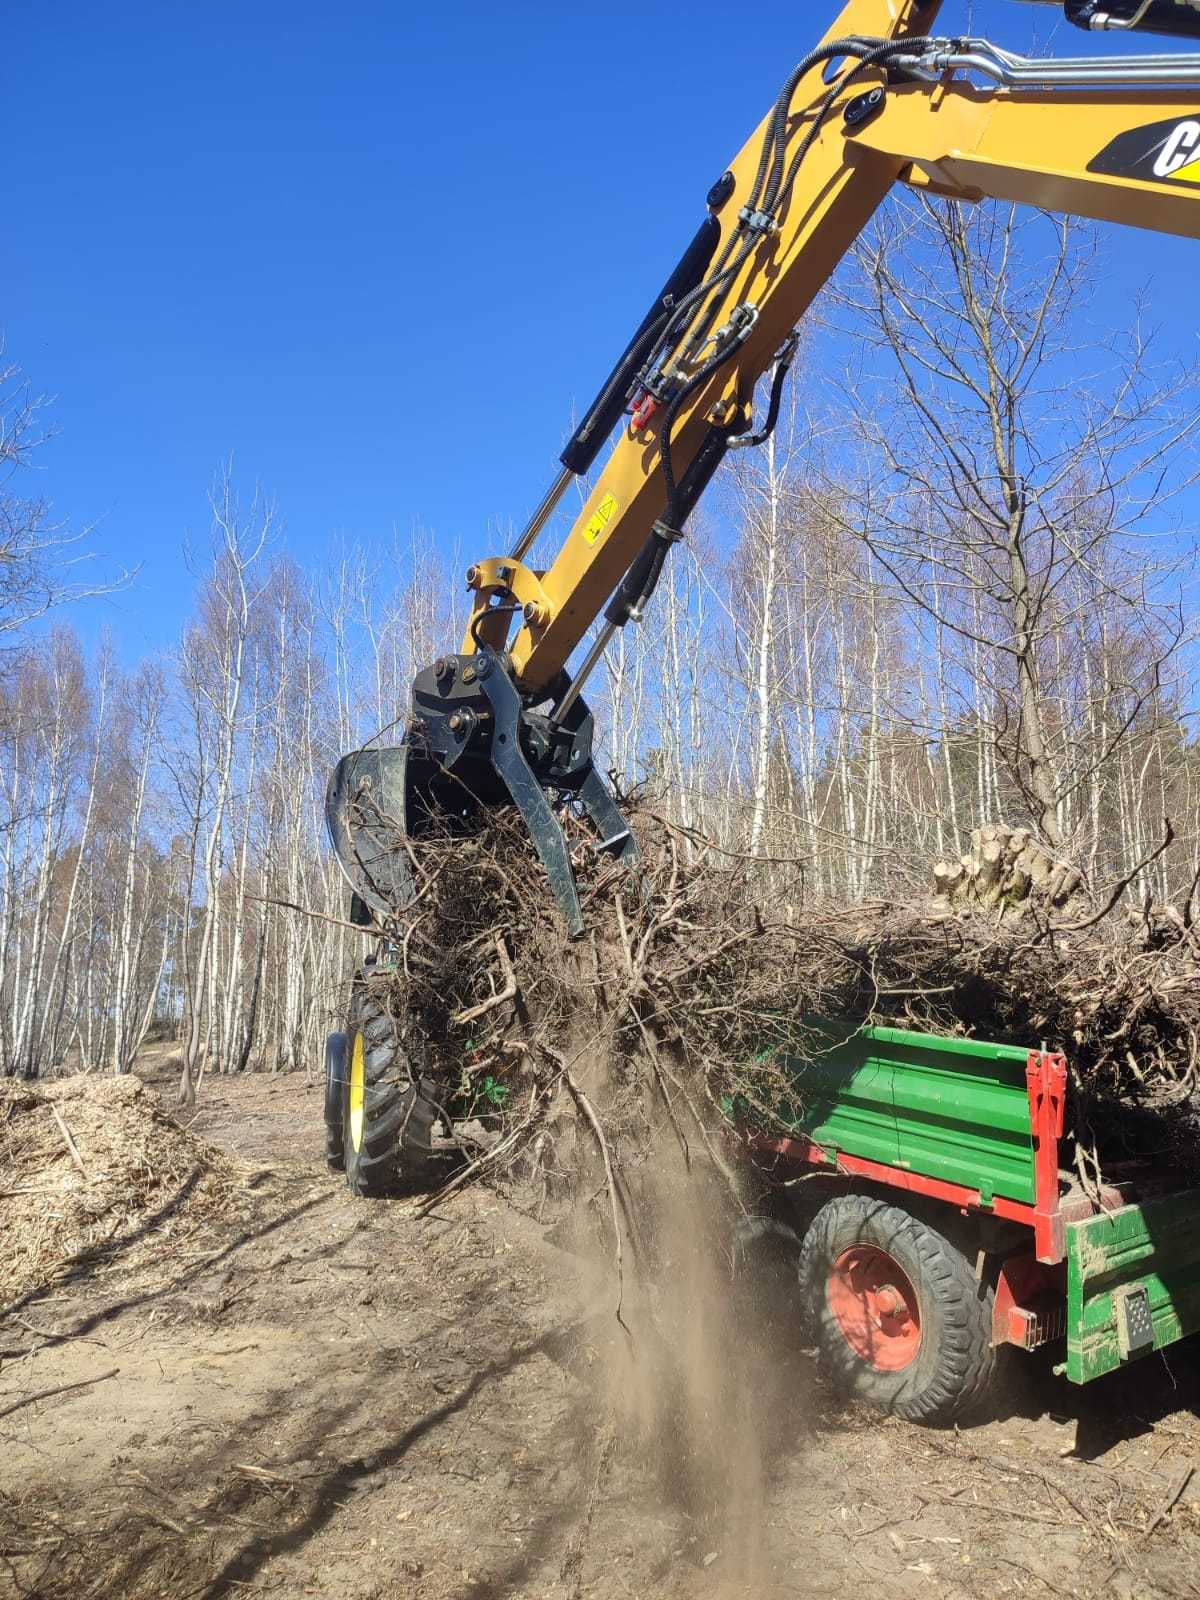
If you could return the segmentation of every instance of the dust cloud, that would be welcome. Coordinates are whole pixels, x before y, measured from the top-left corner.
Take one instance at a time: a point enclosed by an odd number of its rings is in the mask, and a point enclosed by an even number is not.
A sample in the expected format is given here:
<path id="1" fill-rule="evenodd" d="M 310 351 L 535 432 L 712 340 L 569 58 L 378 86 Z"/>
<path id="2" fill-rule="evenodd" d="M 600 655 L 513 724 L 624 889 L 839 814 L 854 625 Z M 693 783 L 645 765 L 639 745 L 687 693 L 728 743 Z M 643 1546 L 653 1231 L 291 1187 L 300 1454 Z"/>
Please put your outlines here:
<path id="1" fill-rule="evenodd" d="M 765 1530 L 767 1498 L 774 1464 L 800 1447 L 807 1407 L 801 1333 L 794 1290 L 794 1257 L 756 1247 L 748 1254 L 735 1243 L 743 1213 L 710 1163 L 689 1161 L 669 1135 L 632 1172 L 625 1168 L 618 1182 L 628 1236 L 620 1320 L 609 1309 L 603 1336 L 594 1336 L 584 1409 L 593 1455 L 591 1498 L 598 1501 L 654 1507 L 675 1533 L 690 1562 L 712 1569 L 713 1586 L 739 1592 L 763 1588 L 774 1578 Z M 587 1505 L 583 1525 L 589 1529 L 596 1507 Z M 593 1248 L 607 1249 L 612 1234 L 601 1244 L 592 1233 Z"/>

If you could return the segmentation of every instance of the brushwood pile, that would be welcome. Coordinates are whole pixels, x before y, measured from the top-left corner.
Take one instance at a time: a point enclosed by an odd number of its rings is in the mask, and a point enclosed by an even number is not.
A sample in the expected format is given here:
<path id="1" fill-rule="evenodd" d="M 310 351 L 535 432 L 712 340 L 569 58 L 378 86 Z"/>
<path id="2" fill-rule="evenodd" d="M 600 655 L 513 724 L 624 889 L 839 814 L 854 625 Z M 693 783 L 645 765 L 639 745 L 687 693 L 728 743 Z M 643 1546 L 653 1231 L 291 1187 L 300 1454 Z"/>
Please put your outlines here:
<path id="1" fill-rule="evenodd" d="M 634 876 L 595 852 L 585 827 L 566 821 L 588 932 L 568 942 L 526 832 L 515 815 L 494 815 L 477 833 L 421 839 L 411 852 L 418 875 L 417 902 L 397 925 L 395 966 L 371 978 L 455 1103 L 500 1129 L 486 1159 L 498 1167 L 518 1152 L 555 1147 L 545 1136 L 563 1112 L 592 1114 L 599 1096 L 610 1147 L 628 1161 L 666 1121 L 683 1142 L 721 1158 L 713 1132 L 732 1096 L 759 1127 L 771 1130 L 781 1104 L 795 1099 L 780 1056 L 803 1053 L 816 1017 L 885 1024 L 1065 1051 L 1072 1077 L 1074 1159 L 1085 1179 L 1132 1155 L 1200 1173 L 1200 936 L 1192 906 L 1159 906 L 1089 887 L 1077 871 L 1054 860 L 1021 829 L 979 829 L 968 856 L 933 869 L 928 895 L 844 905 L 815 899 L 805 889 L 803 862 L 758 861 L 731 852 L 642 802 L 633 816 L 642 859 Z"/>

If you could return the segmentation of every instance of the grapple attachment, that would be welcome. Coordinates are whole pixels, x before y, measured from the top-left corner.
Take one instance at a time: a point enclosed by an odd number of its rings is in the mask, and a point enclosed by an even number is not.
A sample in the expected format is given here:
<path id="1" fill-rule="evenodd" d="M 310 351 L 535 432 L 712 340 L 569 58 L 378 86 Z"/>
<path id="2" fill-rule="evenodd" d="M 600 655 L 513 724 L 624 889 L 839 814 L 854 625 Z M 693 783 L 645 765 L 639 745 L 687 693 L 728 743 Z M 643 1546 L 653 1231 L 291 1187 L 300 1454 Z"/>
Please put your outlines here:
<path id="1" fill-rule="evenodd" d="M 354 750 L 341 758 L 330 776 L 326 792 L 326 820 L 335 855 L 353 891 L 352 920 L 368 926 L 374 921 L 386 921 L 415 897 L 415 881 L 404 841 L 409 835 L 408 808 L 408 745 Z"/>
<path id="2" fill-rule="evenodd" d="M 536 707 L 527 704 L 509 675 L 505 655 L 482 646 L 475 654 L 444 656 L 414 679 L 409 727 L 400 747 L 359 749 L 342 757 L 331 776 L 326 797 L 327 823 L 336 854 L 358 902 L 352 920 L 387 926 L 415 898 L 416 886 L 410 844 L 433 831 L 452 835 L 475 826 L 480 809 L 515 804 L 525 820 L 571 938 L 585 929 L 570 854 L 557 811 L 568 804 L 588 815 L 598 835 L 594 848 L 632 866 L 638 854 L 631 830 L 592 761 L 593 718 L 581 697 L 557 720 L 550 711 L 569 686 L 564 676 Z"/>

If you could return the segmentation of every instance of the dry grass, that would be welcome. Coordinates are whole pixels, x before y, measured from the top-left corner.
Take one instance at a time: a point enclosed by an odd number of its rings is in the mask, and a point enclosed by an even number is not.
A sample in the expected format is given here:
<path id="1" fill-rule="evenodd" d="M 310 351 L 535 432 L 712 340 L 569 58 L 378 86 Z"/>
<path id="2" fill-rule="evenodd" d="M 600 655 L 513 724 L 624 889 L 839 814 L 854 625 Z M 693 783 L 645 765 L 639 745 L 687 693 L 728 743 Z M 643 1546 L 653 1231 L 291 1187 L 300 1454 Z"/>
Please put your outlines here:
<path id="1" fill-rule="evenodd" d="M 234 1164 L 162 1114 L 150 1092 L 135 1078 L 106 1079 L 78 1076 L 45 1084 L 0 1082 L 0 1297 L 7 1304 L 65 1279 L 103 1271 L 119 1254 L 123 1272 L 192 1237 L 205 1220 L 230 1208 L 237 1179 Z"/>

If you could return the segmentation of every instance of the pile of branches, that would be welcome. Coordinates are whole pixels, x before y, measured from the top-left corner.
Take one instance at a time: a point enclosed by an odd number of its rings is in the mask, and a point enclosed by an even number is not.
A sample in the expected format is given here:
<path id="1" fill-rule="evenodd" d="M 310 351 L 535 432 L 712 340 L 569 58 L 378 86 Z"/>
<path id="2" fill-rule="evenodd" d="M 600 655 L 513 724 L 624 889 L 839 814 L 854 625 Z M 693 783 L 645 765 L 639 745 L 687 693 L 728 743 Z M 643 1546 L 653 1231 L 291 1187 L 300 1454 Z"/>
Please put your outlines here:
<path id="1" fill-rule="evenodd" d="M 405 843 L 418 878 L 417 899 L 396 931 L 394 964 L 374 977 L 393 1011 L 415 1023 L 440 1082 L 500 1133 L 479 1160 L 495 1168 L 519 1150 L 555 1146 L 543 1136 L 564 1111 L 594 1134 L 605 1160 L 636 1158 L 665 1121 L 686 1151 L 702 1147 L 721 1163 L 715 1123 L 734 1097 L 768 1130 L 790 1092 L 780 1053 L 804 1054 L 815 1018 L 901 1026 L 1065 1050 L 1075 1079 L 1076 1137 L 1094 1158 L 1153 1153 L 1200 1168 L 1200 934 L 1188 908 L 1130 910 L 1119 894 L 1084 902 L 1077 883 L 1032 900 L 1020 917 L 978 895 L 957 903 L 947 899 L 944 873 L 925 902 L 815 903 L 804 895 L 801 864 L 733 854 L 644 803 L 632 819 L 643 857 L 634 875 L 596 852 L 587 828 L 567 821 L 588 933 L 569 943 L 520 819 L 499 814 L 473 834 Z"/>

